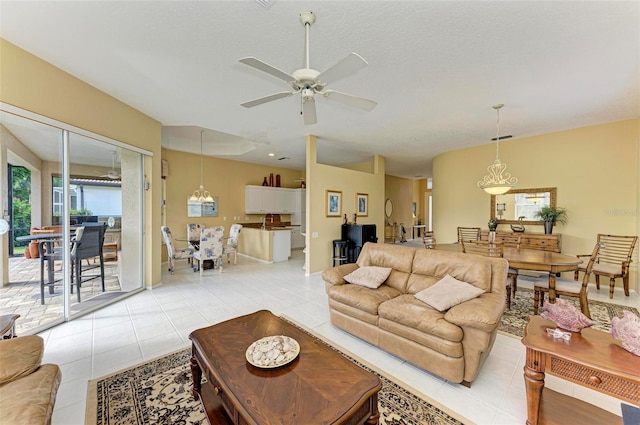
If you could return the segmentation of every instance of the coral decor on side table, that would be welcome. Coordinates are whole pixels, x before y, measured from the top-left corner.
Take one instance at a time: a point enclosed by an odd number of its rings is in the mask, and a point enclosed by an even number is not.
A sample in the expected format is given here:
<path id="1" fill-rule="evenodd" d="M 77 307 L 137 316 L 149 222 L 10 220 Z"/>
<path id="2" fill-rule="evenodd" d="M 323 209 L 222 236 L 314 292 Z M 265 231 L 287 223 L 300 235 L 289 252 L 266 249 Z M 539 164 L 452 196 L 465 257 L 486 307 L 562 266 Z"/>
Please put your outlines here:
<path id="1" fill-rule="evenodd" d="M 584 328 L 592 326 L 594 322 L 586 316 L 574 305 L 568 301 L 563 299 L 556 299 L 555 304 L 547 303 L 543 308 L 541 316 L 554 322 L 559 328 L 574 332 L 579 332 Z"/>
<path id="2" fill-rule="evenodd" d="M 611 322 L 611 333 L 613 338 L 621 342 L 623 348 L 628 351 L 637 356 L 640 356 L 640 318 L 634 314 L 626 310 L 624 310 L 622 318 L 618 317 L 614 317 Z"/>

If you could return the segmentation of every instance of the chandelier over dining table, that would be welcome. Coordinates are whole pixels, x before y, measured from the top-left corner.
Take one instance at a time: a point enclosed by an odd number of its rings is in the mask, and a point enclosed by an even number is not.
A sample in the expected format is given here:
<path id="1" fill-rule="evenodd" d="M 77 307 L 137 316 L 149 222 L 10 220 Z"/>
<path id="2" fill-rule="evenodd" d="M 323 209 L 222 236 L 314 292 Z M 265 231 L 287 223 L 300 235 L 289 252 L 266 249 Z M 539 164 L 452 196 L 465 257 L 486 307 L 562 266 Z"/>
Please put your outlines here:
<path id="1" fill-rule="evenodd" d="M 493 195 L 498 195 L 506 193 L 517 184 L 518 179 L 506 171 L 507 165 L 499 160 L 499 146 L 500 138 L 499 134 L 500 114 L 500 110 L 505 104 L 497 104 L 493 106 L 497 113 L 497 125 L 496 146 L 496 158 L 492 164 L 487 169 L 488 175 L 484 176 L 484 179 L 477 183 L 478 187 L 482 189 L 486 192 Z"/>
<path id="2" fill-rule="evenodd" d="M 206 191 L 203 184 L 203 136 L 204 130 L 201 130 L 200 139 L 201 162 L 200 173 L 200 184 L 199 189 L 195 190 L 188 201 L 195 202 L 215 202 L 209 191 Z"/>

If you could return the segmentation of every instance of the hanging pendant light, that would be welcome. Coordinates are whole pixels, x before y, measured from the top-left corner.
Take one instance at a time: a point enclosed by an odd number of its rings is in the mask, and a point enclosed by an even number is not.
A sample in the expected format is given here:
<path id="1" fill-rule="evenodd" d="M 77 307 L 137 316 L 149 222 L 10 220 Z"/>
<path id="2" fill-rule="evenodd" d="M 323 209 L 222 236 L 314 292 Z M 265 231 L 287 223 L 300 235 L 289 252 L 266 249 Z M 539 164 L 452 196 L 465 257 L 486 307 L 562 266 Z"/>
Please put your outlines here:
<path id="1" fill-rule="evenodd" d="M 195 190 L 191 196 L 190 199 L 191 202 L 215 202 L 209 191 L 205 191 L 203 183 L 203 136 L 204 130 L 201 130 L 201 176 L 199 190 Z"/>
<path id="2" fill-rule="evenodd" d="M 477 183 L 478 187 L 482 189 L 486 192 L 493 195 L 499 195 L 508 192 L 511 188 L 515 186 L 518 181 L 517 177 L 512 177 L 510 173 L 506 171 L 507 165 L 501 162 L 499 158 L 499 144 L 500 140 L 499 131 L 499 126 L 500 118 L 499 111 L 505 104 L 498 104 L 493 106 L 497 113 L 497 124 L 496 147 L 496 158 L 492 164 L 487 169 L 488 173 L 483 180 Z"/>

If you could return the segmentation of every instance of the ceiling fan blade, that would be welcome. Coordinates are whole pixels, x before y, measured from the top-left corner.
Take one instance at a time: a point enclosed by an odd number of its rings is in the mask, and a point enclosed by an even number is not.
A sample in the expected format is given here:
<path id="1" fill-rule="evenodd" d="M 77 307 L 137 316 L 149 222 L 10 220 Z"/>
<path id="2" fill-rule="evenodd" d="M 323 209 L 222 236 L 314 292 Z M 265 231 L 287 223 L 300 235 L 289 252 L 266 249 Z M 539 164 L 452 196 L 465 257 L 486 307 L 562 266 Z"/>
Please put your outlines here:
<path id="1" fill-rule="evenodd" d="M 241 106 L 249 108 L 263 104 L 271 101 L 290 96 L 297 92 L 280 92 L 274 94 L 259 98 L 249 101 L 242 103 L 241 102 Z"/>
<path id="2" fill-rule="evenodd" d="M 361 109 L 367 111 L 373 110 L 376 106 L 377 102 L 367 99 L 336 91 L 332 90 L 327 90 L 319 93 L 323 95 L 326 99 L 337 101 L 347 105 Z"/>
<path id="3" fill-rule="evenodd" d="M 304 100 L 302 105 L 303 113 L 304 124 L 306 125 L 317 124 L 317 119 L 315 103 L 314 98 Z"/>
<path id="4" fill-rule="evenodd" d="M 269 74 L 283 80 L 288 83 L 295 81 L 294 77 L 254 57 L 247 57 L 239 60 L 239 62 L 243 63 L 254 68 Z"/>
<path id="5" fill-rule="evenodd" d="M 320 74 L 317 79 L 325 83 L 332 83 L 342 78 L 346 77 L 355 73 L 361 69 L 365 68 L 368 64 L 361 56 L 353 52 L 352 53 L 331 67 Z"/>

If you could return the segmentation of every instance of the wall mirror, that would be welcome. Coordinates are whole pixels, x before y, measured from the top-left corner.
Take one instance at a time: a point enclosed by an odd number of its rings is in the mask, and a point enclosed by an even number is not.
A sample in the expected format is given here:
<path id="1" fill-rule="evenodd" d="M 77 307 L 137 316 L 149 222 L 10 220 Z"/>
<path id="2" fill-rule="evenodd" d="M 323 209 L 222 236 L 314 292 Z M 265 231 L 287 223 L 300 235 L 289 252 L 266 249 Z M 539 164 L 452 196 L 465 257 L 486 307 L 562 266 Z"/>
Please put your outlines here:
<path id="1" fill-rule="evenodd" d="M 391 200 L 390 199 L 386 199 L 385 204 L 385 216 L 388 218 L 390 218 L 393 212 L 393 205 Z"/>
<path id="2" fill-rule="evenodd" d="M 497 219 L 499 224 L 520 224 L 519 218 L 523 216 L 522 223 L 531 225 L 538 224 L 540 225 L 544 223 L 535 217 L 535 214 L 541 207 L 546 206 L 556 207 L 557 188 L 552 188 L 511 189 L 508 193 L 501 195 L 491 195 L 490 205 L 491 219 Z"/>

